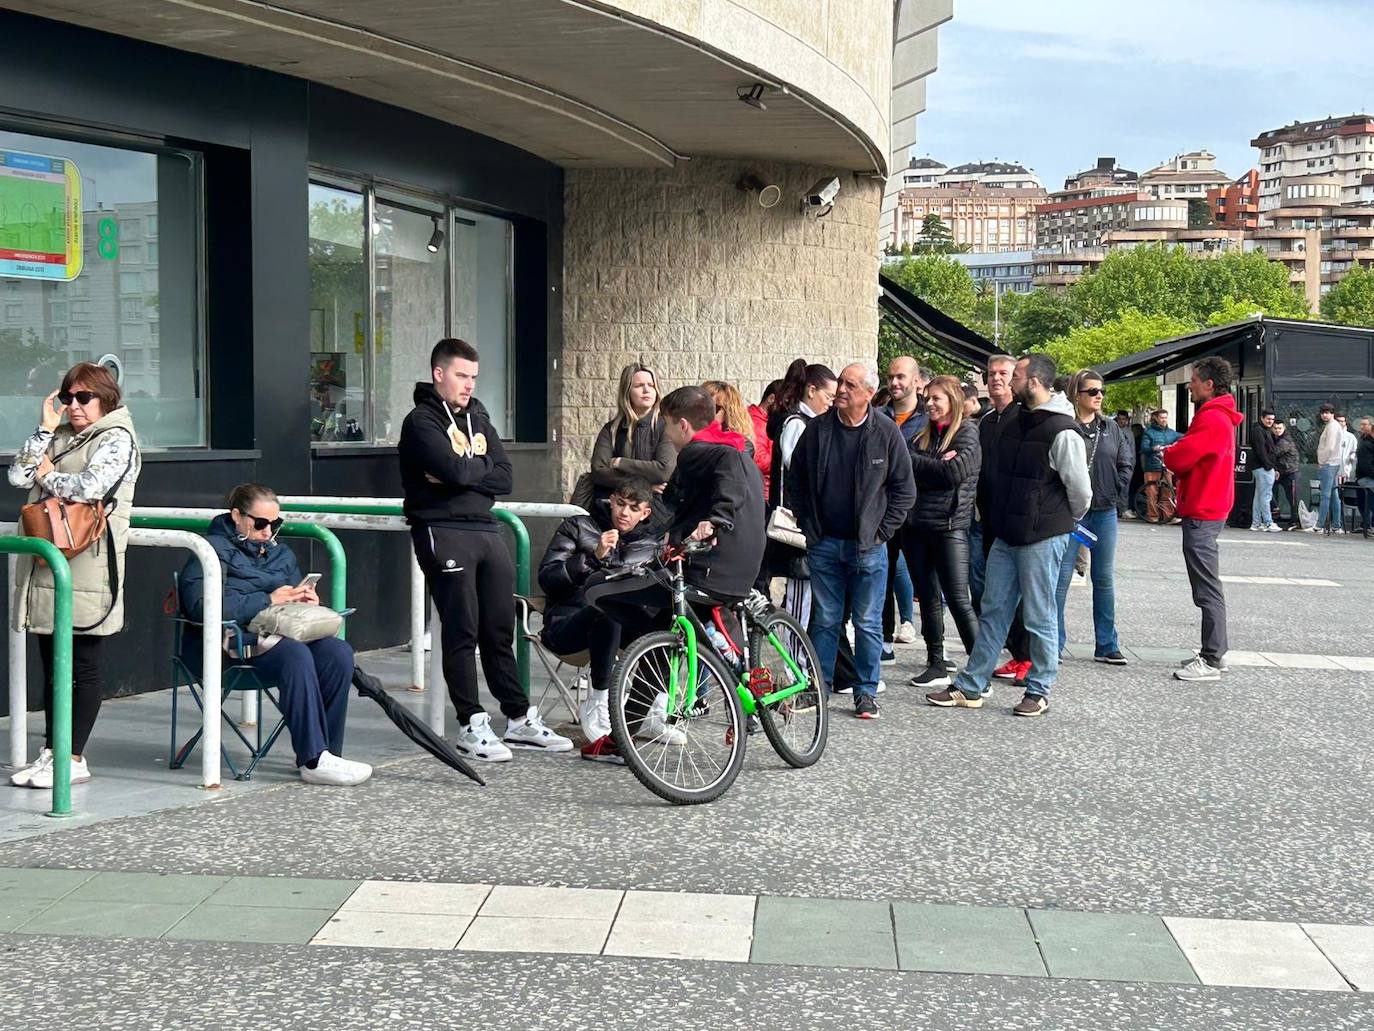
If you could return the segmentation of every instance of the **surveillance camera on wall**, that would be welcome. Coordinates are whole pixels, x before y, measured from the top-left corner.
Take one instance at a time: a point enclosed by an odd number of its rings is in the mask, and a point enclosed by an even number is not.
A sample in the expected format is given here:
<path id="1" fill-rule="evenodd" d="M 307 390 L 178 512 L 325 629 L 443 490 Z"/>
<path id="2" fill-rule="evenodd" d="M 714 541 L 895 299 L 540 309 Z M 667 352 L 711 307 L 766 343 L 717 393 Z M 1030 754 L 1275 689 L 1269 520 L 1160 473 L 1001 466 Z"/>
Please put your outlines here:
<path id="1" fill-rule="evenodd" d="M 766 209 L 772 208 L 781 200 L 782 190 L 780 186 L 766 183 L 754 173 L 746 173 L 737 181 L 736 186 L 740 191 L 756 193 L 759 205 Z"/>
<path id="2" fill-rule="evenodd" d="M 812 212 L 817 218 L 826 216 L 833 207 L 834 201 L 840 190 L 840 182 L 838 177 L 832 177 L 817 181 L 803 196 L 800 204 L 802 212 Z"/>

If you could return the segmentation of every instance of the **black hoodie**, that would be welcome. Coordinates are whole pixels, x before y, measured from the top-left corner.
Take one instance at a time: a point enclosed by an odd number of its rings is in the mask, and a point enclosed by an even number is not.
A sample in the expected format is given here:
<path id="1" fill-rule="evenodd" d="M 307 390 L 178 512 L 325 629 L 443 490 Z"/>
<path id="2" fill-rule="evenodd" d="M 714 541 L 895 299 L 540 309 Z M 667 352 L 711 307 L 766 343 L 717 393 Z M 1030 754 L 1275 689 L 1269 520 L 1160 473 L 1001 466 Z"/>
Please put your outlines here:
<path id="1" fill-rule="evenodd" d="M 496 530 L 498 526 L 490 513 L 495 499 L 513 491 L 512 468 L 485 407 L 473 396 L 465 409 L 454 410 L 440 398 L 432 382 L 417 383 L 414 393 L 415 408 L 404 419 L 398 447 L 406 517 L 412 525 L 422 524 Z M 478 441 L 483 454 L 475 454 L 472 441 Z"/>

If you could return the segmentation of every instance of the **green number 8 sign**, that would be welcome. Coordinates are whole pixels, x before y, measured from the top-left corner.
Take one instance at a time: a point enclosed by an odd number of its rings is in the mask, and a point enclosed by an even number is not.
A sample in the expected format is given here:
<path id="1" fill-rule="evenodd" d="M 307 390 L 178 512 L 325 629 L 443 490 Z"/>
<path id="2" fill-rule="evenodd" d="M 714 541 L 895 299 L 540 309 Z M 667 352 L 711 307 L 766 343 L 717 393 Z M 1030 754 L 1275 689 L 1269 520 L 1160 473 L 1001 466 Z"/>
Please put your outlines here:
<path id="1" fill-rule="evenodd" d="M 111 261 L 116 259 L 119 253 L 118 236 L 118 224 L 113 218 L 101 218 L 97 225 L 98 238 L 97 247 L 97 252 L 102 259 Z"/>

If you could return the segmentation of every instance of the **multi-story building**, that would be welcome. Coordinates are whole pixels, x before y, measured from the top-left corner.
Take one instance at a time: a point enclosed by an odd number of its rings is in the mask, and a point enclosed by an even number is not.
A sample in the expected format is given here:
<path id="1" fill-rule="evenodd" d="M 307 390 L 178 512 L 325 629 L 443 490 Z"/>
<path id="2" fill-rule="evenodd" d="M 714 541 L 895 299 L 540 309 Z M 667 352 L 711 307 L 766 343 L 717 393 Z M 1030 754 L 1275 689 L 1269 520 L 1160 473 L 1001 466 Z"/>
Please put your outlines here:
<path id="1" fill-rule="evenodd" d="M 1374 205 L 1346 204 L 1341 199 L 1347 192 L 1343 176 L 1315 175 L 1284 180 L 1280 206 L 1269 209 L 1267 222 L 1252 233 L 1249 245 L 1289 268 L 1291 284 L 1301 289 L 1311 307 L 1316 310 L 1323 295 L 1356 264 L 1374 265 Z"/>
<path id="2" fill-rule="evenodd" d="M 1203 201 L 1210 190 L 1224 188 L 1230 183 L 1230 178 L 1216 168 L 1216 156 L 1205 150 L 1182 153 L 1141 175 L 1139 179 L 1139 189 L 1157 199 L 1169 199 L 1178 198 Z"/>
<path id="3" fill-rule="evenodd" d="M 1058 245 L 1043 243 L 1034 253 L 1033 285 L 1054 288 L 1063 288 L 1099 266 L 1111 252 L 1147 245 L 1181 246 L 1198 257 L 1212 257 L 1243 249 L 1245 234 L 1241 229 L 1189 228 L 1189 205 L 1187 199 L 1160 200 L 1140 194 L 1124 201 L 1120 196 L 1102 199 L 1111 201 L 1111 207 L 1101 207 L 1095 236 L 1089 236 L 1088 231 L 1065 227 L 1066 236 Z"/>
<path id="4" fill-rule="evenodd" d="M 981 288 L 986 287 L 995 289 L 999 295 L 1009 292 L 1028 293 L 1033 289 L 1034 251 L 1028 249 L 997 253 L 963 253 L 950 256 L 968 269 L 976 287 Z"/>
<path id="5" fill-rule="evenodd" d="M 1130 227 L 1130 212 L 1133 204 L 1148 199 L 1145 194 L 1136 191 L 1120 192 L 1114 187 L 1102 187 L 1103 193 L 1091 188 L 1057 193 L 1035 208 L 1036 248 L 1066 253 L 1084 248 L 1099 246 L 1106 232 Z"/>
<path id="6" fill-rule="evenodd" d="M 1118 192 L 1135 192 L 1139 184 L 1139 177 L 1137 173 L 1119 166 L 1114 157 L 1107 156 L 1098 158 L 1094 166 L 1066 178 L 1063 192 L 1070 193 L 1089 192 L 1106 188 Z"/>
<path id="7" fill-rule="evenodd" d="M 1208 189 L 1207 198 L 1213 222 L 1219 227 L 1252 230 L 1258 227 L 1258 202 L 1259 174 L 1257 169 L 1252 169 L 1223 188 Z"/>
<path id="8" fill-rule="evenodd" d="M 908 185 L 899 194 L 890 243 L 894 249 L 918 244 L 924 219 L 934 213 L 950 228 L 954 242 L 974 253 L 994 253 L 1030 249 L 1035 243 L 1034 209 L 1047 195 L 1035 173 L 1018 164 L 994 161 L 962 164 L 951 168 L 931 158 L 914 159 L 903 177 Z"/>
<path id="9" fill-rule="evenodd" d="M 1359 203 L 1363 176 L 1374 172 L 1374 117 L 1361 113 L 1298 123 L 1260 133 L 1250 144 L 1260 150 L 1259 216 L 1262 225 L 1271 222 L 1270 213 L 1287 205 L 1286 180 L 1319 175 L 1334 180 L 1340 188 L 1339 201 L 1346 204 Z"/>

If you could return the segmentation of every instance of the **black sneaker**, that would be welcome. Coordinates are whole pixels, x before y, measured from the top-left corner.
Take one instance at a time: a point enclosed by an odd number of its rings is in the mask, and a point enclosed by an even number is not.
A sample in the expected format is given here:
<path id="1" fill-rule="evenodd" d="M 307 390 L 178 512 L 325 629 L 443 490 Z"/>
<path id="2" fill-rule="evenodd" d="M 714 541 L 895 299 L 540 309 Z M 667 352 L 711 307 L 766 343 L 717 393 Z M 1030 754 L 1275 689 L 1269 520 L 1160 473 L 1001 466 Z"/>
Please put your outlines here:
<path id="1" fill-rule="evenodd" d="M 1128 664 L 1126 657 L 1118 650 L 1099 655 L 1095 655 L 1094 661 L 1102 663 L 1120 666 L 1124 666 Z"/>
<path id="2" fill-rule="evenodd" d="M 866 720 L 875 720 L 880 718 L 880 711 L 876 701 L 872 696 L 862 695 L 856 700 L 854 714 L 856 718 Z"/>
<path id="3" fill-rule="evenodd" d="M 947 658 L 946 659 L 942 659 L 940 663 L 948 673 L 953 674 L 957 672 L 959 667 L 957 663 Z"/>
<path id="4" fill-rule="evenodd" d="M 929 665 L 911 680 L 912 685 L 919 688 L 930 689 L 949 686 L 952 682 L 949 673 L 945 668 L 942 662 L 937 662 Z"/>
<path id="5" fill-rule="evenodd" d="M 880 661 L 885 663 L 890 662 L 896 662 L 896 657 L 895 652 L 891 643 L 883 643 Z"/>

